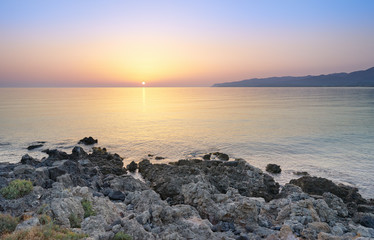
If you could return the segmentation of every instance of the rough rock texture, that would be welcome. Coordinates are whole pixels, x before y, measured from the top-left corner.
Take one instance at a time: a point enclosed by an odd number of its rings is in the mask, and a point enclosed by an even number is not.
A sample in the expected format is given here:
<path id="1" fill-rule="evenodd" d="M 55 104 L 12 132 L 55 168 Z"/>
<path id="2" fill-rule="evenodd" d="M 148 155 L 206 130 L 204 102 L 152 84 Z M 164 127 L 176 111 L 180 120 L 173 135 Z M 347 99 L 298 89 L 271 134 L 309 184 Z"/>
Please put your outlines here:
<path id="1" fill-rule="evenodd" d="M 93 138 L 90 136 L 91 137 L 86 137 L 82 139 L 78 142 L 78 144 L 91 145 L 96 144 L 94 143 L 98 143 L 98 140 Z"/>
<path id="2" fill-rule="evenodd" d="M 338 185 L 330 180 L 324 178 L 307 176 L 303 176 L 302 178 L 296 179 L 291 180 L 290 183 L 295 185 L 300 186 L 303 191 L 310 194 L 321 195 L 326 192 L 329 192 L 341 198 L 345 202 L 365 203 L 366 202 L 358 192 L 357 188 L 352 187 L 341 184 Z"/>
<path id="3" fill-rule="evenodd" d="M 204 182 L 214 187 L 214 191 L 225 194 L 230 187 L 237 189 L 241 195 L 251 197 L 262 197 L 269 201 L 278 194 L 279 188 L 279 184 L 274 181 L 272 177 L 262 172 L 261 170 L 250 165 L 244 161 L 227 162 L 217 161 L 187 160 L 180 160 L 172 164 L 152 164 L 147 160 L 143 160 L 139 165 L 139 171 L 145 179 L 149 181 L 153 189 L 160 194 L 163 199 L 167 199 L 172 204 L 184 203 L 184 197 L 181 193 L 182 186 L 191 183 Z"/>
<path id="4" fill-rule="evenodd" d="M 0 195 L 0 210 L 23 219 L 17 226 L 17 230 L 28 229 L 41 223 L 38 218 L 42 213 L 50 216 L 56 224 L 69 228 L 74 226 L 73 231 L 88 234 L 88 239 L 112 240 L 117 232 L 127 233 L 134 239 L 218 239 L 265 239 L 269 240 L 282 239 L 374 239 L 374 203 L 354 196 L 355 191 L 344 186 L 342 190 L 352 194 L 343 200 L 333 192 L 323 191 L 327 189 L 336 190 L 337 185 L 331 185 L 318 190 L 314 189 L 313 195 L 304 192 L 302 187 L 287 183 L 278 194 L 279 186 L 273 178 L 242 160 L 233 161 L 201 160 L 183 160 L 170 164 L 152 164 L 146 160 L 139 163 L 139 171 L 146 181 L 133 178 L 134 174 L 127 174 L 123 168 L 122 159 L 118 155 L 108 153 L 106 149 L 96 148 L 89 155 L 81 147 L 75 147 L 70 154 L 55 150 L 46 150 L 50 157 L 40 160 L 25 155 L 18 164 L 0 163 L 0 187 L 6 186 L 15 178 L 30 179 L 34 184 L 34 189 L 30 194 L 18 199 L 9 200 Z M 82 200 L 92 208 L 88 217 L 82 204 Z M 310 183 L 303 182 L 302 186 L 314 185 L 316 180 L 312 178 Z M 212 159 L 218 159 L 212 154 Z M 26 215 L 31 217 L 22 218 Z"/>
<path id="5" fill-rule="evenodd" d="M 138 167 L 137 162 L 136 164 L 133 160 L 128 166 L 127 164 L 127 170 L 131 172 L 135 172 L 136 171 Z"/>

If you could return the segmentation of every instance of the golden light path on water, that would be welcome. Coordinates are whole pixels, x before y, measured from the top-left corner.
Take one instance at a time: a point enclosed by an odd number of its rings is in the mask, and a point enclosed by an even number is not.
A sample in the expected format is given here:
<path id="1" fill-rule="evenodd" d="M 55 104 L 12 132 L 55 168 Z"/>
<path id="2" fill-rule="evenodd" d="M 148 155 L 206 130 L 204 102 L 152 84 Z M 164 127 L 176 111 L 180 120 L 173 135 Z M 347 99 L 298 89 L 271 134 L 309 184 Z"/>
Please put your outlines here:
<path id="1" fill-rule="evenodd" d="M 368 179 L 372 180 L 374 150 L 372 146 L 374 138 L 374 115 L 372 103 L 374 102 L 374 89 L 370 88 L 165 88 L 145 87 L 138 81 L 139 88 L 68 88 L 0 89 L 0 161 L 18 162 L 25 153 L 40 158 L 45 156 L 40 150 L 56 148 L 68 152 L 76 145 L 78 140 L 84 137 L 92 136 L 99 139 L 98 145 L 121 155 L 126 165 L 133 160 L 138 162 L 149 154 L 166 157 L 165 162 L 172 161 L 188 157 L 195 158 L 205 153 L 219 151 L 229 154 L 233 158 L 243 158 L 255 166 L 263 169 L 269 162 L 281 165 L 282 173 L 276 180 L 284 183 L 294 176 L 292 171 L 307 171 L 312 175 L 326 177 L 336 181 L 357 185 L 365 196 L 374 197 L 374 187 Z M 39 150 L 27 151 L 26 147 L 36 141 L 46 141 L 45 146 Z"/>

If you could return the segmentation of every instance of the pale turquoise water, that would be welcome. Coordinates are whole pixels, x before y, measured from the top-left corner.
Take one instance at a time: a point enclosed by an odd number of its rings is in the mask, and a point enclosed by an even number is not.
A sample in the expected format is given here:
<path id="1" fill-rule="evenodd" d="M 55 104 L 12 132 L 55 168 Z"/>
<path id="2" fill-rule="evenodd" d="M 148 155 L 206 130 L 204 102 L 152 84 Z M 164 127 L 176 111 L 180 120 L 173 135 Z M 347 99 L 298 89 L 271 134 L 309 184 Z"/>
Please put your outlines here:
<path id="1" fill-rule="evenodd" d="M 374 197 L 374 88 L 131 88 L 47 89 L 0 89 L 0 161 L 17 162 L 26 153 L 39 157 L 45 156 L 39 150 L 47 148 L 58 148 L 69 152 L 79 139 L 85 136 L 92 136 L 99 139 L 99 146 L 107 147 L 109 151 L 118 153 L 125 158 L 125 164 L 132 160 L 139 161 L 149 153 L 167 157 L 166 161 L 198 156 L 206 152 L 219 151 L 227 153 L 233 158 L 243 158 L 252 164 L 263 169 L 269 163 L 276 163 L 282 165 L 283 173 L 275 178 L 282 184 L 295 177 L 293 171 L 307 171 L 313 175 L 330 178 L 335 181 L 357 186 L 365 197 Z M 47 141 L 45 147 L 32 151 L 27 151 L 26 147 L 35 141 Z"/>

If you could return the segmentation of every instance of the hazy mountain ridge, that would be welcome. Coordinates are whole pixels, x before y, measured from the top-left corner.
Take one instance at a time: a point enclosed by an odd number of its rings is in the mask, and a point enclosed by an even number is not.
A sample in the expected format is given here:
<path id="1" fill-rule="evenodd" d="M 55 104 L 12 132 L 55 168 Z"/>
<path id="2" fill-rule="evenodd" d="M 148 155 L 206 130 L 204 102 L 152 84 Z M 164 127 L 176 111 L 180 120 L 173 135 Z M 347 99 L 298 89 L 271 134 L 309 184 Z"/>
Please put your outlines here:
<path id="1" fill-rule="evenodd" d="M 311 75 L 305 76 L 296 77 L 290 76 L 280 77 L 258 78 L 249 79 L 240 81 L 221 83 L 214 84 L 212 87 L 374 87 L 374 67 L 365 70 L 357 71 L 349 73 L 336 73 L 324 75 L 312 76 Z"/>

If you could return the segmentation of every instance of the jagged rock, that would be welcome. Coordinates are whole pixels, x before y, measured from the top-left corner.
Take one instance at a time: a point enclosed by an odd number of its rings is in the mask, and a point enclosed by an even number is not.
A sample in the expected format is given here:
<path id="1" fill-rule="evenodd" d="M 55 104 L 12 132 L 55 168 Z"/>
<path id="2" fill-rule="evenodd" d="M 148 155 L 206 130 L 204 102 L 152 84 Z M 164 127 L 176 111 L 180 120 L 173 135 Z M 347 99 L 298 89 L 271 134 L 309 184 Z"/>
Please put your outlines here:
<path id="1" fill-rule="evenodd" d="M 57 177 L 68 173 L 72 175 L 80 173 L 79 172 L 79 171 L 77 163 L 73 161 L 67 160 L 63 160 L 59 161 L 55 161 L 51 167 L 49 168 L 48 169 L 50 174 L 50 178 L 54 181 L 57 181 Z"/>
<path id="2" fill-rule="evenodd" d="M 87 157 L 88 155 L 83 149 L 83 148 L 79 146 L 75 146 L 72 151 L 72 153 L 70 157 L 72 159 L 83 159 Z"/>
<path id="3" fill-rule="evenodd" d="M 93 153 L 88 156 L 89 159 L 94 165 L 99 167 L 101 172 L 105 175 L 106 174 L 110 174 L 121 175 L 126 173 L 126 169 L 124 168 L 123 167 L 123 159 L 117 154 L 112 154 L 107 152 L 105 148 L 93 148 Z"/>
<path id="4" fill-rule="evenodd" d="M 78 144 L 91 145 L 96 144 L 94 143 L 98 143 L 98 140 L 93 138 L 90 136 L 91 137 L 86 137 L 82 139 L 78 142 Z"/>
<path id="5" fill-rule="evenodd" d="M 137 162 L 136 164 L 133 160 L 128 166 L 127 164 L 127 170 L 131 172 L 135 172 L 136 171 L 138 167 Z"/>
<path id="6" fill-rule="evenodd" d="M 90 235 L 91 236 L 98 239 L 111 239 L 109 238 L 103 238 L 102 234 L 103 235 L 106 231 L 105 230 L 105 226 L 108 224 L 102 215 L 97 215 L 99 216 L 92 216 L 87 218 L 82 221 L 81 226 L 83 232 Z"/>
<path id="7" fill-rule="evenodd" d="M 266 167 L 266 171 L 272 173 L 281 173 L 281 169 L 279 165 L 275 164 L 268 164 Z"/>
<path id="8" fill-rule="evenodd" d="M 50 206 L 52 213 L 57 224 L 67 227 L 71 227 L 71 223 L 69 219 L 70 218 L 72 214 L 73 215 L 80 220 L 80 222 L 83 220 L 84 212 L 81 202 L 81 198 L 77 197 L 70 197 L 68 198 L 55 198 L 51 201 Z"/>
<path id="9" fill-rule="evenodd" d="M 66 174 L 56 177 L 56 182 L 58 182 L 62 184 L 65 188 L 73 187 L 74 185 L 74 184 L 71 178 L 70 174 Z"/>
<path id="10" fill-rule="evenodd" d="M 108 185 L 111 189 L 124 192 L 129 192 L 140 191 L 149 189 L 149 187 L 144 183 L 139 180 L 136 179 L 129 175 L 122 175 L 118 177 L 114 175 L 111 175 L 104 179 L 104 180 Z"/>
<path id="11" fill-rule="evenodd" d="M 22 155 L 21 163 L 23 164 L 32 165 L 30 166 L 35 166 L 41 162 L 39 160 L 32 157 L 27 154 L 26 153 L 23 157 Z"/>
<path id="12" fill-rule="evenodd" d="M 335 210 L 339 216 L 343 217 L 347 217 L 348 215 L 348 210 L 346 204 L 344 204 L 343 200 L 335 195 L 329 192 L 326 192 L 322 194 L 325 201 L 331 209 Z"/>
<path id="13" fill-rule="evenodd" d="M 0 194 L 0 211 L 19 217 L 27 212 L 28 217 L 43 213 L 53 217 L 56 224 L 70 228 L 72 221 L 83 227 L 72 231 L 89 234 L 88 239 L 113 239 L 116 232 L 123 232 L 135 239 L 265 239 L 351 239 L 360 235 L 359 239 L 374 237 L 372 206 L 370 201 L 344 203 L 342 199 L 332 193 L 324 192 L 319 195 L 309 195 L 302 191 L 302 187 L 287 183 L 278 194 L 279 186 L 272 177 L 242 160 L 228 161 L 217 160 L 217 154 L 212 154 L 212 160 L 204 161 L 200 159 L 182 160 L 168 164 L 152 164 L 148 161 L 139 162 L 139 171 L 146 181 L 135 179 L 133 174 L 127 175 L 120 156 L 106 152 L 106 148 L 93 148 L 93 153 L 87 154 L 81 147 L 75 147 L 71 154 L 55 150 L 47 150 L 49 157 L 40 161 L 25 155 L 23 164 L 0 163 L 0 187 L 7 186 L 9 182 L 17 178 L 30 179 L 34 184 L 34 190 L 29 194 L 19 199 L 5 200 Z M 84 213 L 82 200 L 91 205 L 92 211 L 88 217 Z M 22 225 L 37 225 L 36 217 L 31 224 L 21 223 L 18 228 L 22 230 Z M 355 192 L 343 187 L 343 192 L 347 190 L 350 200 Z M 365 213 L 357 212 L 358 209 L 368 211 Z"/>
<path id="14" fill-rule="evenodd" d="M 244 161 L 238 161 L 238 166 L 224 166 L 222 161 L 181 160 L 172 164 L 152 164 L 147 160 L 143 160 L 139 165 L 139 171 L 145 179 L 151 182 L 151 187 L 160 194 L 163 199 L 169 198 L 173 204 L 178 203 L 183 203 L 183 197 L 180 193 L 183 185 L 195 182 L 208 182 L 216 188 L 221 193 L 226 193 L 229 187 L 237 189 L 241 195 L 253 197 L 263 197 L 267 200 L 270 200 L 278 194 L 279 188 L 279 184 L 274 182 L 272 177 L 264 173 L 259 169 L 255 168 Z"/>
<path id="15" fill-rule="evenodd" d="M 31 174 L 34 172 L 35 168 L 29 165 L 23 164 L 25 165 L 22 165 L 15 167 L 13 171 L 16 176 L 26 175 Z"/>
<path id="16" fill-rule="evenodd" d="M 28 230 L 35 226 L 41 225 L 40 224 L 39 219 L 37 217 L 33 217 L 31 218 L 26 220 L 18 224 L 16 228 L 16 231 Z"/>
<path id="17" fill-rule="evenodd" d="M 50 150 L 51 149 L 48 149 L 41 151 L 45 153 L 49 156 L 47 160 L 45 161 L 44 161 L 47 165 L 51 165 L 52 164 L 51 161 L 57 160 L 64 160 L 69 159 L 69 155 L 66 152 L 60 151 L 56 149 Z M 46 161 L 49 160 L 51 160 L 50 161 Z"/>
<path id="18" fill-rule="evenodd" d="M 337 185 L 330 180 L 323 178 L 317 177 L 303 176 L 302 178 L 296 179 L 291 180 L 290 183 L 301 187 L 303 191 L 309 194 L 322 195 L 326 192 L 329 192 L 341 198 L 345 202 L 365 203 L 366 202 L 358 192 L 357 188 L 352 187 L 341 184 Z"/>

